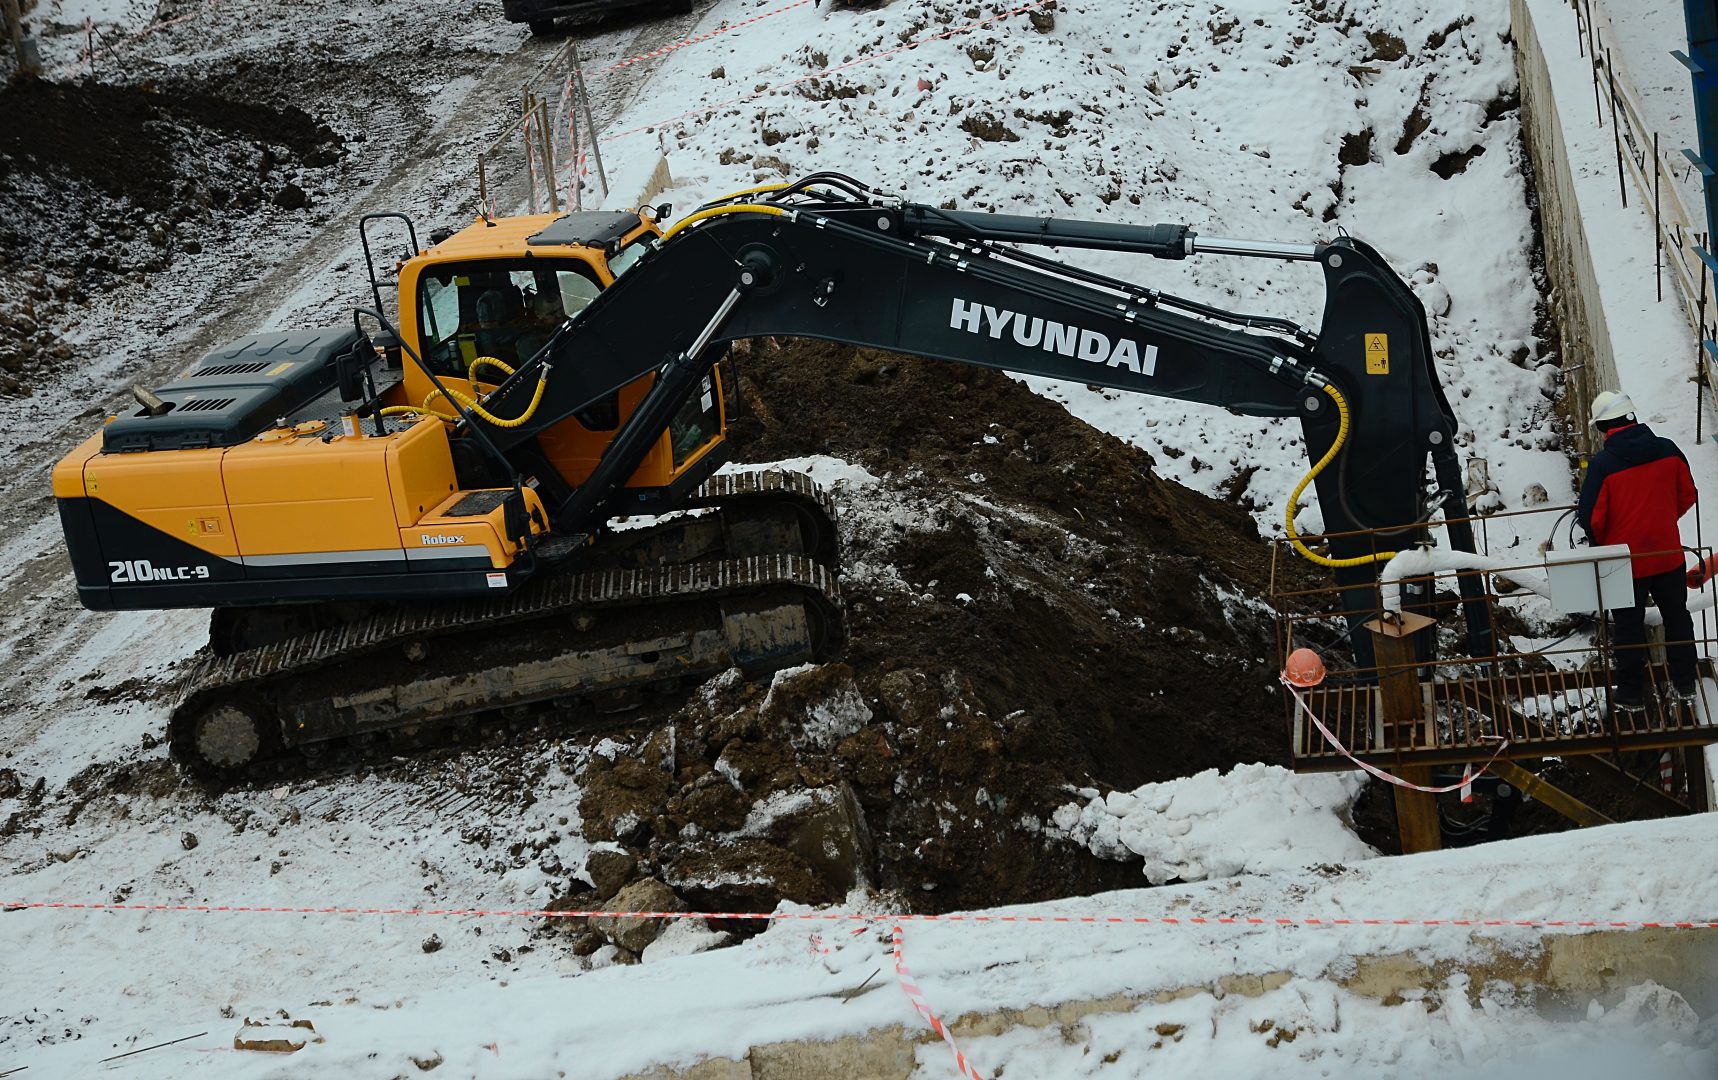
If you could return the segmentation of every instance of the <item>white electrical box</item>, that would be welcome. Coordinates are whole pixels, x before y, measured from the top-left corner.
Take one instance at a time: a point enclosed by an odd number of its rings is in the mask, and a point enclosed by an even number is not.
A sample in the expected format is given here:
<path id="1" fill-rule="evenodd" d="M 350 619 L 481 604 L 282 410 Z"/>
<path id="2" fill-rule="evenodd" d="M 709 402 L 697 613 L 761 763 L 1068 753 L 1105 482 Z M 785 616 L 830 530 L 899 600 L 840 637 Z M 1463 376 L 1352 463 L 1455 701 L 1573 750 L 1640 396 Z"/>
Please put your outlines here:
<path id="1" fill-rule="evenodd" d="M 1545 555 L 1545 567 L 1549 583 L 1551 604 L 1555 611 L 1565 614 L 1595 613 L 1600 610 L 1633 607 L 1635 600 L 1630 549 L 1626 544 L 1547 551 Z"/>

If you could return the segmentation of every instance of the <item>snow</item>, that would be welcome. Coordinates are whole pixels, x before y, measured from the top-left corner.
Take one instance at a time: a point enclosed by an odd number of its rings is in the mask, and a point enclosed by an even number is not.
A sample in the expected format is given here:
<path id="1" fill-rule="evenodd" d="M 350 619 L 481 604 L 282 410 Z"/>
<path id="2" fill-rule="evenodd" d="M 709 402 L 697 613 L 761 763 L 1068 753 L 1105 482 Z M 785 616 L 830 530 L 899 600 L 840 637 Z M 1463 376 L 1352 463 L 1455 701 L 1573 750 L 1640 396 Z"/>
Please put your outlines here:
<path id="1" fill-rule="evenodd" d="M 1351 773 L 1297 775 L 1276 765 L 1246 764 L 1222 774 L 1214 768 L 1182 779 L 1145 785 L 1129 793 L 1082 791 L 1087 801 L 1066 804 L 1054 813 L 1051 831 L 1085 845 L 1101 857 L 1127 861 L 1139 857 L 1145 877 L 1153 884 L 1297 870 L 1320 864 L 1344 864 L 1376 856 L 1349 828 L 1347 814 L 1364 783 L 1359 775 Z"/>
<path id="2" fill-rule="evenodd" d="M 1561 503 L 1574 494 L 1551 406 L 1558 389 L 1539 339 L 1517 119 L 1486 120 L 1486 106 L 1514 88 L 1504 4 L 1361 1 L 1317 6 L 1264 0 L 1072 0 L 1041 30 L 1024 14 L 937 39 L 975 16 L 919 0 L 871 9 L 794 7 L 708 42 L 673 51 L 640 88 L 624 71 L 593 77 L 592 95 L 615 106 L 604 151 L 617 172 L 667 150 L 680 208 L 746 184 L 832 167 L 932 204 L 1138 222 L 1183 220 L 1204 233 L 1302 241 L 1348 230 L 1379 247 L 1422 297 L 1465 451 L 1486 456 L 1507 509 L 1535 482 Z M 88 1076 L 101 1058 L 203 1030 L 209 1034 L 123 1060 L 130 1075 L 395 1077 L 440 1059 L 439 1076 L 608 1078 L 712 1055 L 743 1058 L 754 1044 L 923 1026 L 895 985 L 884 933 L 787 920 L 728 950 L 694 920 L 674 924 L 634 968 L 573 957 L 532 918 L 0 910 L 0 1072 Z M 455 774 L 427 763 L 190 801 L 153 796 L 165 704 L 126 698 L 124 681 L 164 682 L 203 640 L 200 612 L 65 616 L 70 578 L 31 565 L 58 542 L 52 511 L 26 504 L 0 550 L 0 576 L 19 582 L 0 632 L 6 766 L 45 784 L 51 814 L 28 819 L 28 792 L 0 800 L 0 819 L 46 820 L 1 837 L 0 900 L 533 909 L 583 871 L 574 762 L 547 753 L 527 804 L 499 799 L 480 753 Z M 1498 954 L 1538 955 L 1539 932 L 1505 928 L 967 924 L 905 923 L 906 955 L 931 1004 L 945 1017 L 1129 995 L 1117 1011 L 961 1040 L 986 1075 L 1609 1076 L 1718 1076 L 1718 1002 L 1648 983 L 1611 986 L 1567 1017 L 1509 986 L 1475 981 Z M 1713 819 L 1664 820 L 1400 859 L 1377 859 L 1342 824 L 1358 781 L 1243 764 L 1125 793 L 1082 793 L 1048 828 L 1112 857 L 1140 858 L 1148 880 L 1192 882 L 1011 911 L 1036 915 L 1662 919 L 1714 917 Z M 226 0 L 124 52 L 179 67 L 276 42 L 354 36 L 383 53 L 396 17 L 441 19 L 447 49 L 495 58 L 480 76 L 432 74 L 404 88 L 431 121 L 419 131 L 381 102 L 361 171 L 323 207 L 338 243 L 301 224 L 237 247 L 258 285 L 219 321 L 232 253 L 182 266 L 174 289 L 126 289 L 93 304 L 74 336 L 95 361 L 9 411 L 0 442 L 18 475 L 43 488 L 44 436 L 163 356 L 195 355 L 194 337 L 332 321 L 362 289 L 347 219 L 384 202 L 438 222 L 469 214 L 465 162 L 504 123 L 510 59 L 536 47 L 487 5 L 366 6 Z M 1077 386 L 1033 384 L 1078 415 L 1150 451 L 1161 475 L 1247 505 L 1272 534 L 1305 461 L 1294 426 Z M 1687 447 L 1702 489 L 1718 492 L 1718 461 L 1697 444 L 1683 362 L 1695 345 L 1675 303 L 1653 303 L 1649 226 L 1615 206 L 1615 172 L 1587 166 L 1576 175 L 1612 327 L 1626 328 L 1624 383 L 1652 424 Z M 1071 251 L 1068 260 L 1229 308 L 1315 321 L 1323 301 L 1316 271 L 1237 259 L 1165 263 Z M 134 34 L 159 7 L 136 0 L 42 0 L 50 63 L 75 59 L 83 17 Z M 820 457 L 791 463 L 864 504 L 867 530 L 916 524 L 925 508 L 880 493 L 876 477 L 853 463 Z M 1442 974 L 1389 1006 L 1343 984 L 1363 956 L 1410 954 Z M 243 1016 L 285 1020 L 310 1015 L 324 1039 L 286 1058 L 230 1050 Z M 1606 162 L 1611 139 L 1570 94 L 1561 123 L 1578 161 Z M 1669 3 L 1649 2 L 1641 20 L 1623 19 L 1630 65 L 1649 55 Z M 698 16 L 701 31 L 784 7 L 751 0 L 717 0 Z M 593 69 L 640 50 L 627 32 L 580 40 Z M 876 590 L 907 587 L 892 567 L 856 563 L 846 579 Z M 1546 34 L 1554 68 L 1581 74 L 1572 34 Z M 1401 36 L 1409 56 L 1371 60 L 1365 30 Z M 1395 148 L 1422 95 L 1433 123 L 1402 154 Z M 949 1072 L 946 1047 L 918 1045 L 916 1077 Z M 1372 131 L 1366 163 L 1340 165 L 1342 137 Z M 1430 164 L 1478 145 L 1484 151 L 1447 181 Z M 117 791 L 89 770 L 119 763 L 137 782 Z M 1558 0 L 1528 0 L 1546 27 L 1570 18 Z M 1276 974 L 1281 984 L 1242 994 L 1224 980 Z M 1497 544 L 1537 540 L 1499 523 Z M 788 805 L 753 807 L 761 829 Z M 1317 505 L 1299 511 L 1299 528 L 1317 530 Z M 421 138 L 436 154 L 407 169 Z M 859 712 L 827 718 L 839 733 Z"/>
<path id="3" fill-rule="evenodd" d="M 1618 826 L 1464 850 L 1132 891 L 989 914 L 1178 917 L 1180 924 L 904 923 L 904 957 L 930 1004 L 944 1018 L 1123 997 L 1125 1001 L 1070 1025 L 961 1038 L 961 1047 L 987 1074 L 1093 1076 L 1105 1056 L 1119 1052 L 1134 1073 L 1196 1063 L 1217 1075 L 1485 1075 L 1630 1050 L 1640 1058 L 1630 1072 L 1691 1080 L 1712 1074 L 1718 1029 L 1680 992 L 1638 983 L 1576 1001 L 1593 1019 L 1559 1018 L 1482 975 L 1499 957 L 1540 955 L 1539 933 L 1507 928 L 1383 926 L 1324 929 L 1276 924 L 1308 918 L 1673 918 L 1709 910 L 1711 823 L 1688 818 Z M 424 933 L 458 934 L 474 920 L 343 916 L 107 914 L 89 934 L 89 915 L 27 911 L 0 915 L 32 971 L 71 972 L 110 956 L 114 936 L 155 956 L 154 940 L 186 934 L 246 960 L 212 995 L 197 978 L 152 965 L 63 995 L 38 985 L 28 1013 L 42 1028 L 68 1026 L 88 1039 L 33 1044 L 26 1062 L 47 1076 L 81 1070 L 126 1031 L 141 1045 L 209 1028 L 211 1035 L 140 1056 L 128 1066 L 136 1075 L 393 1077 L 413 1058 L 441 1057 L 452 1076 L 571 1076 L 600 1080 L 716 1055 L 742 1059 L 758 1044 L 919 1025 L 891 976 L 887 918 L 870 926 L 788 919 L 737 947 L 570 978 L 551 967 L 497 976 L 416 947 Z M 213 1001 L 231 1001 L 238 1015 L 309 1016 L 324 1039 L 283 1060 L 220 1051 L 240 1022 L 213 1014 Z M 1347 986 L 1361 957 L 1399 955 L 1438 973 L 1400 1004 L 1384 1005 Z M 333 934 L 346 944 L 348 964 L 307 963 L 302 949 Z M 918 1046 L 919 1076 L 946 1075 L 947 1051 L 937 1044 Z M 1261 924 L 1188 924 L 1195 917 L 1265 917 Z M 673 931 L 668 954 L 701 937 L 697 927 Z M 481 928 L 505 936 L 512 924 L 495 918 Z M 1606 874 L 1568 874 L 1570 866 L 1606 867 Z"/>
<path id="4" fill-rule="evenodd" d="M 731 463 L 718 470 L 718 474 L 774 468 L 805 473 L 828 490 L 841 491 L 848 487 L 862 487 L 878 483 L 878 478 L 860 465 L 826 455 L 815 455 L 783 459 L 768 463 Z"/>

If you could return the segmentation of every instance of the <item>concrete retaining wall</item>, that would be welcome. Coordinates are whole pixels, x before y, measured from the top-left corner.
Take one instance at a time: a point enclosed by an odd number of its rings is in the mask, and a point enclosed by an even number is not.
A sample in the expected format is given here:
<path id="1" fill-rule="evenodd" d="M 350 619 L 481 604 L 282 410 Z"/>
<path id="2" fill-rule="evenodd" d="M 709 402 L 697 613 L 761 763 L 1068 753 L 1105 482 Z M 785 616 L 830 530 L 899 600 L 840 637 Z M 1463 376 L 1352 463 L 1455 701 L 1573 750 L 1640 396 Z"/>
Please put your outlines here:
<path id="1" fill-rule="evenodd" d="M 1709 931 L 1648 929 L 1547 935 L 1536 949 L 1517 953 L 1498 949 L 1492 959 L 1479 963 L 1427 962 L 1417 953 L 1354 957 L 1354 963 L 1324 977 L 1352 993 L 1389 1005 L 1402 1004 L 1413 990 L 1435 995 L 1447 992 L 1451 975 L 1466 973 L 1469 998 L 1504 983 L 1514 988 L 1542 1014 L 1558 1019 L 1581 1016 L 1592 999 L 1610 1008 L 1628 988 L 1650 981 L 1678 992 L 1700 1016 L 1718 1011 L 1718 935 Z M 906 1080 L 914 1070 L 917 1046 L 941 1041 L 929 1029 L 896 1025 L 828 1041 L 787 1041 L 756 1045 L 745 1059 L 710 1058 L 683 1069 L 663 1067 L 620 1080 L 801 1080 L 805 1077 L 840 1077 L 844 1080 Z M 1077 1040 L 1080 1022 L 1091 1015 L 1125 1013 L 1145 1004 L 1160 1004 L 1204 994 L 1258 997 L 1290 983 L 1293 973 L 1282 971 L 1261 975 L 1227 976 L 1211 984 L 1168 989 L 1145 995 L 1119 994 L 1097 999 L 965 1015 L 949 1024 L 957 1040 L 996 1035 L 1019 1028 L 1058 1027 Z M 885 985 L 872 992 L 900 992 Z"/>
<path id="2" fill-rule="evenodd" d="M 1619 380 L 1587 235 L 1582 219 L 1559 116 L 1557 92 L 1540 44 L 1539 31 L 1525 0 L 1511 0 L 1511 22 L 1520 87 L 1522 123 L 1536 179 L 1540 218 L 1551 290 L 1551 309 L 1563 341 L 1563 369 L 1566 380 L 1565 402 L 1578 431 L 1585 433 L 1589 402 L 1599 390 L 1617 387 Z"/>

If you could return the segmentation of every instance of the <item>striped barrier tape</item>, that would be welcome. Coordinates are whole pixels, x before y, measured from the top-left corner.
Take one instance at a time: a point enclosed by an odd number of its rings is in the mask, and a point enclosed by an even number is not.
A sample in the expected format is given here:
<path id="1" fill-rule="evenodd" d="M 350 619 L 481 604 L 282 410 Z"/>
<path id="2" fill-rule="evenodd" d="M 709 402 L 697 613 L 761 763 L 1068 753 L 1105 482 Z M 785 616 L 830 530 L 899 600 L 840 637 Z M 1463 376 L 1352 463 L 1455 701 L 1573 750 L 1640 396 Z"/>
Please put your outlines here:
<path id="1" fill-rule="evenodd" d="M 953 1056 L 957 1074 L 967 1080 L 984 1080 L 982 1074 L 970 1064 L 949 1030 L 929 1006 L 906 965 L 902 949 L 903 931 L 898 922 L 892 929 L 891 939 L 897 980 L 915 1010 L 944 1041 L 948 1046 Z"/>
<path id="2" fill-rule="evenodd" d="M 299 914 L 515 918 L 600 918 L 742 920 L 746 921 L 809 922 L 1092 925 L 1225 926 L 1229 925 L 1323 928 L 1350 927 L 1413 927 L 1597 929 L 1718 929 L 1718 919 L 1397 918 L 1341 918 L 1261 916 L 1012 915 L 975 913 L 931 914 L 821 911 L 807 912 L 674 912 L 575 910 L 238 905 L 23 901 L 0 901 L 0 913 L 33 910 Z"/>
<path id="3" fill-rule="evenodd" d="M 1290 691 L 1298 707 L 1336 751 L 1366 773 L 1398 787 L 1423 793 L 1440 794 L 1461 790 L 1486 771 L 1496 761 L 1510 744 L 1508 739 L 1498 737 L 1499 745 L 1494 753 L 1477 772 L 1465 771 L 1462 779 L 1453 784 L 1437 787 L 1416 784 L 1389 773 L 1355 757 L 1323 723 L 1307 704 L 1299 689 L 1284 675 L 1278 679 Z M 1471 801 L 1464 795 L 1463 802 Z"/>

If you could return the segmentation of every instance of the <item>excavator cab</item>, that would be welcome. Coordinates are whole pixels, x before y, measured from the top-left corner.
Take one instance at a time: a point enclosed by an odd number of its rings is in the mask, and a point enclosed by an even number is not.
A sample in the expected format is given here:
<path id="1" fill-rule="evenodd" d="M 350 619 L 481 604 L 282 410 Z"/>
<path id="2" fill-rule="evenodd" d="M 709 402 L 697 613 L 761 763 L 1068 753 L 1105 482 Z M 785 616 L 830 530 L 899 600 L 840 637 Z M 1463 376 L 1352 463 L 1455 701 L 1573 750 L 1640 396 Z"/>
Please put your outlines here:
<path id="1" fill-rule="evenodd" d="M 568 320 L 575 318 L 661 235 L 652 217 L 630 212 L 590 211 L 476 222 L 402 265 L 399 282 L 401 335 L 416 347 L 427 372 L 407 363 L 397 402 L 447 410 L 431 372 L 455 392 L 475 397 L 492 391 L 543 349 Z M 658 442 L 627 481 L 619 504 L 642 513 L 678 502 L 725 461 L 725 412 L 719 367 L 689 394 Z M 655 382 L 649 373 L 617 388 L 538 436 L 539 449 L 548 467 L 536 480 L 573 489 L 585 481 L 603 457 L 615 435 Z M 558 362 L 578 364 L 576 355 Z"/>

